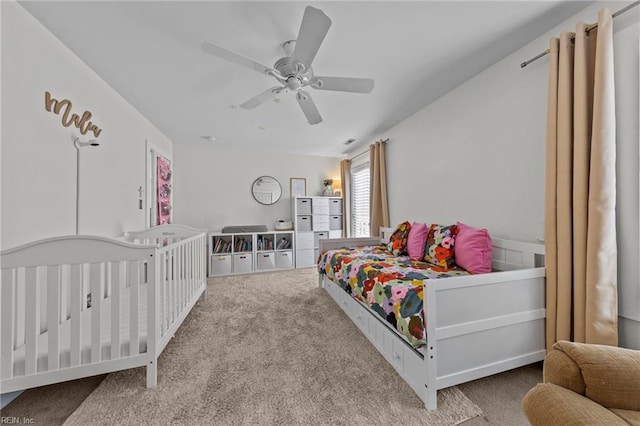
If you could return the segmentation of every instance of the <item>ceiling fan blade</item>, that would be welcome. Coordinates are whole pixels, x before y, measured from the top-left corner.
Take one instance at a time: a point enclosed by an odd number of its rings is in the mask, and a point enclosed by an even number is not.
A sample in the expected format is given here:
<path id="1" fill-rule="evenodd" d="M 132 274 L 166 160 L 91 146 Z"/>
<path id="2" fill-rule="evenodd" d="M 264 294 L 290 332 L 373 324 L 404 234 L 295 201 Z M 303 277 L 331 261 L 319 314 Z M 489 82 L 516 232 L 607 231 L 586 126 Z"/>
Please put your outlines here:
<path id="1" fill-rule="evenodd" d="M 272 99 L 280 93 L 285 88 L 280 86 L 276 86 L 269 89 L 263 92 L 240 105 L 241 108 L 246 109 L 252 109 L 262 104 L 263 103 Z"/>
<path id="2" fill-rule="evenodd" d="M 331 20 L 319 9 L 307 6 L 305 10 L 293 53 L 293 57 L 300 61 L 305 67 L 308 70 L 331 25 Z"/>
<path id="3" fill-rule="evenodd" d="M 279 74 L 276 70 L 246 58 L 226 49 L 205 41 L 202 45 L 202 49 L 206 52 L 215 56 L 248 68 L 252 69 L 261 73 L 268 74 L 274 73 Z"/>
<path id="4" fill-rule="evenodd" d="M 297 93 L 296 98 L 299 104 L 309 123 L 309 124 L 313 125 L 322 122 L 322 118 L 313 101 L 309 93 L 301 90 Z"/>
<path id="5" fill-rule="evenodd" d="M 311 79 L 310 84 L 313 88 L 321 90 L 339 91 L 361 93 L 370 93 L 374 87 L 374 80 L 366 78 L 354 78 L 332 77 L 316 76 Z"/>

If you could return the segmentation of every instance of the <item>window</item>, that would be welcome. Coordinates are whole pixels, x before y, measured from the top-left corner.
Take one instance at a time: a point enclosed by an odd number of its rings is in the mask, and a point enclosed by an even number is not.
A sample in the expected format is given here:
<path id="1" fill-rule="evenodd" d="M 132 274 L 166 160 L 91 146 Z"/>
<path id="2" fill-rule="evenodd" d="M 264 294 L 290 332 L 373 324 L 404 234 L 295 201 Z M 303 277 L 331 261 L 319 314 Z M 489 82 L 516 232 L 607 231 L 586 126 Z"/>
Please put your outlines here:
<path id="1" fill-rule="evenodd" d="M 353 161 L 351 169 L 352 180 L 351 185 L 352 190 L 351 199 L 351 223 L 352 237 L 366 237 L 370 236 L 370 175 L 369 158 L 367 154 L 360 162 Z"/>

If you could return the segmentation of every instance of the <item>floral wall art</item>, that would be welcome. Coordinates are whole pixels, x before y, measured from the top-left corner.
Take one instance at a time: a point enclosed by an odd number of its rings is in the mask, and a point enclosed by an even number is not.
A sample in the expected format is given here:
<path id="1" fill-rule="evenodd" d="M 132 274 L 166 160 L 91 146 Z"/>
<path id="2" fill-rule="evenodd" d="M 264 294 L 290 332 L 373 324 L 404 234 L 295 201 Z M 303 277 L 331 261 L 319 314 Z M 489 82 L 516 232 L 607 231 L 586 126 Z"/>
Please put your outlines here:
<path id="1" fill-rule="evenodd" d="M 156 225 L 160 225 L 172 223 L 172 206 L 171 199 L 172 177 L 171 162 L 167 159 L 159 155 L 157 158 L 157 215 Z"/>

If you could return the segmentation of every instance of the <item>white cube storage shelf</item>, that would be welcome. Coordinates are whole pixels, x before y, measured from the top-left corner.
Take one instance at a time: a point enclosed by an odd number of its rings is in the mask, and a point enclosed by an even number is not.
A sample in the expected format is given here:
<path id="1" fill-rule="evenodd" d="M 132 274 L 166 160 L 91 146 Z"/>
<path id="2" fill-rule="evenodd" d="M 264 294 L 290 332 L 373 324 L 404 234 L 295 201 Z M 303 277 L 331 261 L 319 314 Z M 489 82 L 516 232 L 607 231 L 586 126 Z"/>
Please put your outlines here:
<path id="1" fill-rule="evenodd" d="M 295 268 L 315 266 L 318 256 L 318 240 L 328 238 L 343 238 L 343 200 L 339 197 L 296 197 L 292 204 L 292 214 L 294 222 L 295 240 Z"/>
<path id="2" fill-rule="evenodd" d="M 267 231 L 265 232 L 241 233 L 229 233 L 211 232 L 208 239 L 209 249 L 209 276 L 220 276 L 236 274 L 242 274 L 279 269 L 294 268 L 294 252 L 295 240 L 293 231 Z"/>

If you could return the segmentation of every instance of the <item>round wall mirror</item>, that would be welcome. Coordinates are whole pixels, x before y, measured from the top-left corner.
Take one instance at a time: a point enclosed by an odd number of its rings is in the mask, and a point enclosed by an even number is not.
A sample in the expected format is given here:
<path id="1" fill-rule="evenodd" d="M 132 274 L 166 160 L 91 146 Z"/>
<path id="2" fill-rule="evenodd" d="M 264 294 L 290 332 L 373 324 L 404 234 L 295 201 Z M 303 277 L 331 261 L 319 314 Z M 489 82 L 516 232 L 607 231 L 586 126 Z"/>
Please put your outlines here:
<path id="1" fill-rule="evenodd" d="M 270 205 L 276 203 L 280 198 L 282 193 L 281 186 L 278 180 L 270 176 L 261 176 L 254 181 L 252 187 L 252 194 L 255 200 L 264 205 Z"/>

